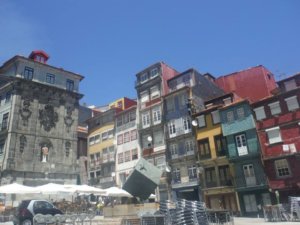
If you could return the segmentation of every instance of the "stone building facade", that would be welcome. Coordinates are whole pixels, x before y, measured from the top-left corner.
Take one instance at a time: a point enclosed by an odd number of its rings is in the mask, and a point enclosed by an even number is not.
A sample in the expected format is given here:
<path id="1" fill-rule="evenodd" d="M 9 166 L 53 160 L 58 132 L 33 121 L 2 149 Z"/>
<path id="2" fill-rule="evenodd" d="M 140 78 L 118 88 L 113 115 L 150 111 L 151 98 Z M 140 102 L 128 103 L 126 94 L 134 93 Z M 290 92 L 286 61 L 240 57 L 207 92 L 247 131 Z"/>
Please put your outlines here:
<path id="1" fill-rule="evenodd" d="M 16 56 L 4 63 L 0 68 L 0 95 L 5 96 L 5 100 L 1 98 L 0 115 L 0 119 L 3 125 L 0 133 L 0 146 L 1 184 L 5 184 L 15 182 L 31 186 L 35 186 L 51 182 L 58 183 L 76 183 L 78 178 L 79 173 L 77 159 L 77 137 L 78 115 L 79 99 L 83 96 L 78 91 L 79 82 L 84 78 L 81 75 L 48 65 L 47 63 L 48 55 L 42 51 L 34 51 L 28 58 L 21 56 Z"/>

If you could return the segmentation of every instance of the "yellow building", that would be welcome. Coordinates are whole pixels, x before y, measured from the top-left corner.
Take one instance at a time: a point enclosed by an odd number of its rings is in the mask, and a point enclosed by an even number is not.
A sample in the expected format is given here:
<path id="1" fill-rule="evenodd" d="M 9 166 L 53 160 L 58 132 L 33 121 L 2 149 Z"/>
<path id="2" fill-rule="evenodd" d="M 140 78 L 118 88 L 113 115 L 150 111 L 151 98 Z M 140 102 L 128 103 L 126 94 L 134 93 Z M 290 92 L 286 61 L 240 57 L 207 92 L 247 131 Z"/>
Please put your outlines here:
<path id="1" fill-rule="evenodd" d="M 206 110 L 201 111 L 195 115 L 198 123 L 197 130 L 198 156 L 201 169 L 201 178 L 203 198 L 208 208 L 215 209 L 226 209 L 234 212 L 238 212 L 239 208 L 234 187 L 234 171 L 227 158 L 227 146 L 225 137 L 223 137 L 220 121 L 220 117 L 218 109 L 220 106 L 214 106 L 211 101 L 210 101 Z M 219 101 L 220 97 L 214 101 Z"/>
<path id="2" fill-rule="evenodd" d="M 89 184 L 97 186 L 104 188 L 110 187 L 115 185 L 114 175 L 115 173 L 115 157 L 114 134 L 114 122 L 115 114 L 118 109 L 113 108 L 103 112 L 94 113 L 94 116 L 87 121 L 88 125 L 88 139 L 89 175 Z"/>

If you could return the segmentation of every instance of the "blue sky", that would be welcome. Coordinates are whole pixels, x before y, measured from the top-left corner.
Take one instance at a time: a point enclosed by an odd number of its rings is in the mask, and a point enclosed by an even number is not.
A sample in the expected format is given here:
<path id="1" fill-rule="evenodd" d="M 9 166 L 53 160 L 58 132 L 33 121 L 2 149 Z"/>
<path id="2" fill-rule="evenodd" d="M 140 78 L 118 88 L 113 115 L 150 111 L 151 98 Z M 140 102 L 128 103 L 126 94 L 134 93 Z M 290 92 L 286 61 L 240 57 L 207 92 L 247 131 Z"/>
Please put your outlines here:
<path id="1" fill-rule="evenodd" d="M 299 57 L 300 47 L 300 0 L 294 0 L 191 0 L 106 0 L 53 0 L 49 1 L 31 0 L 0 0 L 0 64 L 16 54 L 28 56 L 32 50 L 43 49 L 50 55 L 49 64 L 82 74 L 86 78 L 81 82 L 80 92 L 85 95 L 81 102 L 90 105 L 103 105 L 123 96 L 135 98 L 136 94 L 134 86 L 135 74 L 155 62 L 163 61 L 179 71 L 183 71 L 192 67 L 203 73 L 209 72 L 216 77 L 261 64 L 271 70 L 279 80 L 300 71 Z"/>

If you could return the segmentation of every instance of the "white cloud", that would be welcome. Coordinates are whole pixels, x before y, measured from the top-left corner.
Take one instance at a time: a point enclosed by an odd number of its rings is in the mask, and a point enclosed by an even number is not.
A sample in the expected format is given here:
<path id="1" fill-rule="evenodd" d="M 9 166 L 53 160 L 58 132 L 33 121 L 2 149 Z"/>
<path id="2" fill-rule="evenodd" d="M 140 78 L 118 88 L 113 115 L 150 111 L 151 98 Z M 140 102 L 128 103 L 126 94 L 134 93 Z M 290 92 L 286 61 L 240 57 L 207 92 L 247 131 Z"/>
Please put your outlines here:
<path id="1" fill-rule="evenodd" d="M 0 26 L 1 30 L 0 41 L 0 65 L 10 58 L 15 55 L 21 55 L 28 56 L 32 50 L 41 48 L 45 40 L 41 38 L 39 24 L 31 20 L 25 15 L 24 16 L 18 7 L 18 3 L 8 0 L 1 0 L 0 13 Z"/>

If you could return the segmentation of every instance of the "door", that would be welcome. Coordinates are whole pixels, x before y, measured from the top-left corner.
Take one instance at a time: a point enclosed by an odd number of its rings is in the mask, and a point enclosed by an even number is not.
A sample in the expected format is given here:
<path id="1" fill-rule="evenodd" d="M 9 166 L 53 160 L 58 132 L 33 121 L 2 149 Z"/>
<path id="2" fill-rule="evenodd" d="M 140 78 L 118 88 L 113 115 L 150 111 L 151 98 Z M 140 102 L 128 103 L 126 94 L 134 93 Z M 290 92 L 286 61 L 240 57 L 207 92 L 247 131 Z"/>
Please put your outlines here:
<path id="1" fill-rule="evenodd" d="M 244 165 L 243 168 L 245 178 L 246 182 L 246 185 L 249 186 L 255 186 L 256 184 L 256 180 L 254 168 L 252 164 L 247 164 L 249 165 Z"/>
<path id="2" fill-rule="evenodd" d="M 240 134 L 242 135 L 238 135 L 234 138 L 236 139 L 236 144 L 239 157 L 240 156 L 246 155 L 248 154 L 247 143 L 247 142 L 245 134 Z"/>

